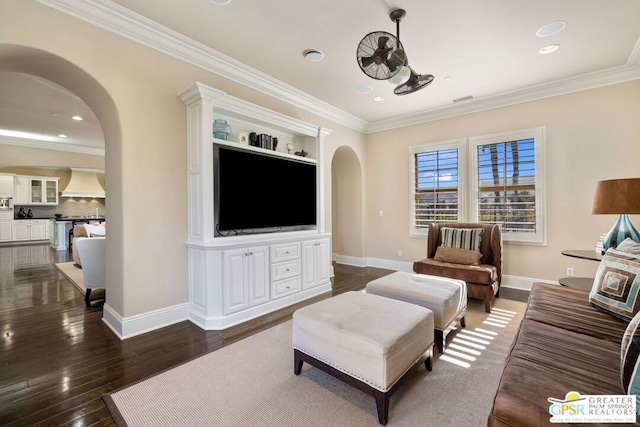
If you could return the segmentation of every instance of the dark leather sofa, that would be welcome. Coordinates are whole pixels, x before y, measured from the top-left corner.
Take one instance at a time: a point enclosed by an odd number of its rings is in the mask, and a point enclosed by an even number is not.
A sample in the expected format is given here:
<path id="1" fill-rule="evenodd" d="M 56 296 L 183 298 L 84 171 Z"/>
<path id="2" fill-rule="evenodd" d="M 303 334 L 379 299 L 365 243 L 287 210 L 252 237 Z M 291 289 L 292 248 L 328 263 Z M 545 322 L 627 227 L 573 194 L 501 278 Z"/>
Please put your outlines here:
<path id="1" fill-rule="evenodd" d="M 575 391 L 583 395 L 624 395 L 620 377 L 620 363 L 621 341 L 628 323 L 589 305 L 589 291 L 573 289 L 551 284 L 535 283 L 530 294 L 527 308 L 518 333 L 507 357 L 487 425 L 491 427 L 506 426 L 530 427 L 551 426 L 550 419 L 548 398 L 562 399 L 569 391 Z M 581 423 L 580 426 L 603 426 L 599 424 Z"/>

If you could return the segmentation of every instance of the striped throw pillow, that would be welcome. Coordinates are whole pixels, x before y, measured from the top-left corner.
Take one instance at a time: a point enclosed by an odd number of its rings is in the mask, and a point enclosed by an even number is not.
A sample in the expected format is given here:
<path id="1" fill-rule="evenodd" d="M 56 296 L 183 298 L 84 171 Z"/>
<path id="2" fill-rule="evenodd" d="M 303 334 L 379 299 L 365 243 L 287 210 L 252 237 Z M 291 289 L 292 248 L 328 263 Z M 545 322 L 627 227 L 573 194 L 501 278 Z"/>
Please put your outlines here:
<path id="1" fill-rule="evenodd" d="M 466 249 L 480 252 L 480 243 L 484 228 L 477 228 L 467 229 L 461 228 L 441 227 L 441 246 Z"/>
<path id="2" fill-rule="evenodd" d="M 620 251 L 610 248 L 606 253 L 601 261 L 596 274 L 589 298 L 591 305 L 628 322 L 640 311 L 640 256 Z"/>
<path id="3" fill-rule="evenodd" d="M 623 336 L 621 346 L 621 363 L 620 367 L 621 381 L 623 389 L 628 395 L 636 395 L 636 409 L 638 414 L 640 414 L 640 330 L 640 313 L 637 313 L 629 324 Z"/>

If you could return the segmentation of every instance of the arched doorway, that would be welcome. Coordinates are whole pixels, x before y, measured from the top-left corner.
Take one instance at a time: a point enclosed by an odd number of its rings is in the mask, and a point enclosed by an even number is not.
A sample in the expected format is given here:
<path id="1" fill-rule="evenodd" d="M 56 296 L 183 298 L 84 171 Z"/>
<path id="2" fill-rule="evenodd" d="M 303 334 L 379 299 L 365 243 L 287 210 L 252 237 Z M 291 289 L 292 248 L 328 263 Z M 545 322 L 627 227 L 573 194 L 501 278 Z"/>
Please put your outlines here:
<path id="1" fill-rule="evenodd" d="M 364 251 L 363 231 L 364 227 L 363 184 L 363 170 L 360 160 L 354 150 L 347 146 L 341 146 L 335 152 L 331 163 L 332 185 L 332 245 L 334 257 L 334 261 L 347 264 L 364 266 L 366 263 Z"/>
<path id="2" fill-rule="evenodd" d="M 116 163 L 109 161 L 110 157 L 116 159 L 121 146 L 121 138 L 120 123 L 116 106 L 110 95 L 98 81 L 81 68 L 63 58 L 45 51 L 25 46 L 10 44 L 0 44 L 0 72 L 13 72 L 33 75 L 52 82 L 66 89 L 82 99 L 94 113 L 99 121 L 103 130 L 105 143 L 105 167 L 106 184 L 109 189 L 109 203 L 107 207 L 106 215 L 109 219 L 109 235 L 106 260 L 108 269 L 107 286 L 109 290 L 109 305 L 119 313 L 123 312 L 122 248 L 123 244 L 122 227 L 121 193 L 119 184 L 121 177 Z M 106 153 L 114 153 L 110 156 Z"/>

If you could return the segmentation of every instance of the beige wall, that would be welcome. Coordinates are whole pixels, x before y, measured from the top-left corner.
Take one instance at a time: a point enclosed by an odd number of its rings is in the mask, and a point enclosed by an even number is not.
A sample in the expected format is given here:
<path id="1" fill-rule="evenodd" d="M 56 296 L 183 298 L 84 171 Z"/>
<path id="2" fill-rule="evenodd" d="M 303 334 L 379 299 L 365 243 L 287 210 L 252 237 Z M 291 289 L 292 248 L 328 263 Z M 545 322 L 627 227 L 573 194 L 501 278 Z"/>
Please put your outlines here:
<path id="1" fill-rule="evenodd" d="M 505 274 L 531 278 L 554 280 L 566 275 L 566 267 L 574 267 L 576 276 L 593 276 L 598 263 L 573 259 L 561 255 L 562 249 L 593 249 L 601 233 L 607 232 L 615 220 L 615 216 L 590 214 L 596 180 L 640 176 L 640 119 L 640 81 L 630 82 L 419 125 L 396 130 L 369 135 L 367 141 L 367 169 L 371 172 L 366 182 L 367 201 L 365 219 L 367 257 L 411 261 L 425 256 L 424 238 L 409 238 L 409 146 L 541 126 L 546 126 L 547 246 L 506 244 L 504 255 Z M 403 250 L 403 258 L 397 258 L 397 249 Z M 383 219 L 377 216 L 381 208 L 385 213 Z M 639 226 L 640 218 L 631 218 Z"/>
<path id="2" fill-rule="evenodd" d="M 21 69 L 52 80 L 80 96 L 94 110 L 105 132 L 106 150 L 105 165 L 109 202 L 106 208 L 110 234 L 107 251 L 109 303 L 124 319 L 188 302 L 186 241 L 187 227 L 186 111 L 177 94 L 196 80 L 248 101 L 333 130 L 324 145 L 324 175 L 330 180 L 334 155 L 344 145 L 353 150 L 353 161 L 337 163 L 337 176 L 345 181 L 324 185 L 326 228 L 331 231 L 332 187 L 351 184 L 336 200 L 339 205 L 343 198 L 363 207 L 363 217 L 346 219 L 348 225 L 339 229 L 341 255 L 407 261 L 424 256 L 424 239 L 409 238 L 408 217 L 408 147 L 412 145 L 536 126 L 547 126 L 547 159 L 549 242 L 546 247 L 508 245 L 505 256 L 506 274 L 552 279 L 564 275 L 565 266 L 574 266 L 577 275 L 591 275 L 595 266 L 584 261 L 574 261 L 558 255 L 563 248 L 591 248 L 600 234 L 608 229 L 615 218 L 588 215 L 595 180 L 620 176 L 639 176 L 636 162 L 624 159 L 638 159 L 639 149 L 640 82 L 609 87 L 367 136 L 294 107 L 59 12 L 31 0 L 0 0 L 0 70 L 11 70 L 16 61 L 10 44 L 45 51 L 51 58 L 36 55 L 19 58 Z M 357 172 L 345 165 L 361 167 L 361 185 L 352 186 L 350 175 Z M 16 158 L 17 166 L 33 166 L 29 161 Z M 64 166 L 95 166 L 86 164 L 65 164 Z M 403 258 L 397 258 L 397 249 L 403 250 Z M 13 149 L 2 146 L 3 153 Z"/>
<path id="3" fill-rule="evenodd" d="M 106 214 L 109 222 L 109 239 L 107 249 L 107 284 L 110 296 L 109 305 L 124 318 L 186 303 L 188 299 L 188 275 L 186 250 L 187 226 L 186 109 L 177 94 L 197 80 L 232 95 L 334 131 L 326 140 L 325 174 L 330 177 L 332 153 L 342 144 L 362 145 L 363 135 L 217 76 L 30 0 L 0 0 L 0 70 L 28 72 L 58 83 L 83 99 L 99 119 L 105 134 L 105 167 L 109 201 Z M 329 184 L 325 189 L 327 202 L 325 212 L 330 230 L 331 189 Z M 18 158 L 14 161 L 21 166 L 32 166 L 31 161 Z M 25 47 L 41 50 L 45 55 L 37 51 L 21 52 Z M 50 162 L 46 166 L 59 166 Z"/>

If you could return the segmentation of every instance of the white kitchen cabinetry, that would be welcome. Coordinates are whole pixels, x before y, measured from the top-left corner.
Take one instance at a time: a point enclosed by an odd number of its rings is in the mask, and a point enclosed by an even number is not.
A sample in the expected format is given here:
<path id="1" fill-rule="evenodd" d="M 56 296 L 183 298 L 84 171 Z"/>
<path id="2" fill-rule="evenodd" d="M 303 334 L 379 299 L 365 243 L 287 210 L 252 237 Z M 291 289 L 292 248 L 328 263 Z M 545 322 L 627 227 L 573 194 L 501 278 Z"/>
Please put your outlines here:
<path id="1" fill-rule="evenodd" d="M 197 83 L 178 94 L 187 107 L 188 127 L 187 131 L 188 149 L 187 159 L 189 203 L 188 208 L 188 238 L 187 242 L 189 273 L 189 320 L 205 329 L 221 330 L 331 291 L 330 233 L 325 233 L 324 139 L 332 131 L 299 120 L 228 95 L 216 89 Z M 216 233 L 216 200 L 214 193 L 216 174 L 214 167 L 214 142 L 221 143 L 213 138 L 213 122 L 220 118 L 226 120 L 232 129 L 228 144 L 234 144 L 240 132 L 272 135 L 278 138 L 277 150 L 269 154 L 275 157 L 293 157 L 286 152 L 289 145 L 294 152 L 304 150 L 309 156 L 303 162 L 316 163 L 316 228 L 312 229 L 256 234 L 221 235 Z M 261 209 L 276 210 L 283 207 L 275 205 L 256 208 L 256 215 L 261 215 Z M 237 148 L 250 151 L 263 149 L 238 144 Z M 282 187 L 286 191 L 287 183 L 276 182 Z M 291 193 L 292 200 L 296 200 L 296 193 Z M 253 255 L 253 265 L 248 263 Z M 307 286 L 302 284 L 309 277 Z"/>
<path id="2" fill-rule="evenodd" d="M 58 205 L 58 182 L 59 178 L 51 177 L 16 176 L 14 181 L 15 183 L 15 196 L 14 205 Z"/>
<path id="3" fill-rule="evenodd" d="M 5 242 L 13 240 L 13 210 L 8 211 L 0 212 L 0 242 Z"/>
<path id="4" fill-rule="evenodd" d="M 329 280 L 330 276 L 329 239 L 317 239 L 308 241 L 302 243 L 302 264 L 303 266 L 302 289 L 308 289 L 313 288 L 322 284 Z"/>
<path id="5" fill-rule="evenodd" d="M 227 315 L 269 301 L 269 279 L 268 246 L 254 247 L 230 250 L 223 253 L 224 265 L 223 277 L 224 289 L 224 314 Z"/>
<path id="6" fill-rule="evenodd" d="M 23 176 L 15 176 L 14 179 L 15 188 L 14 199 L 14 205 L 23 205 L 31 203 L 30 194 L 30 184 L 29 177 Z"/>
<path id="7" fill-rule="evenodd" d="M 19 241 L 44 240 L 49 239 L 47 220 L 29 219 L 23 219 L 19 220 L 14 220 L 14 240 Z"/>
<path id="8" fill-rule="evenodd" d="M 0 174 L 0 198 L 13 198 L 14 190 L 14 175 L 6 175 Z"/>

